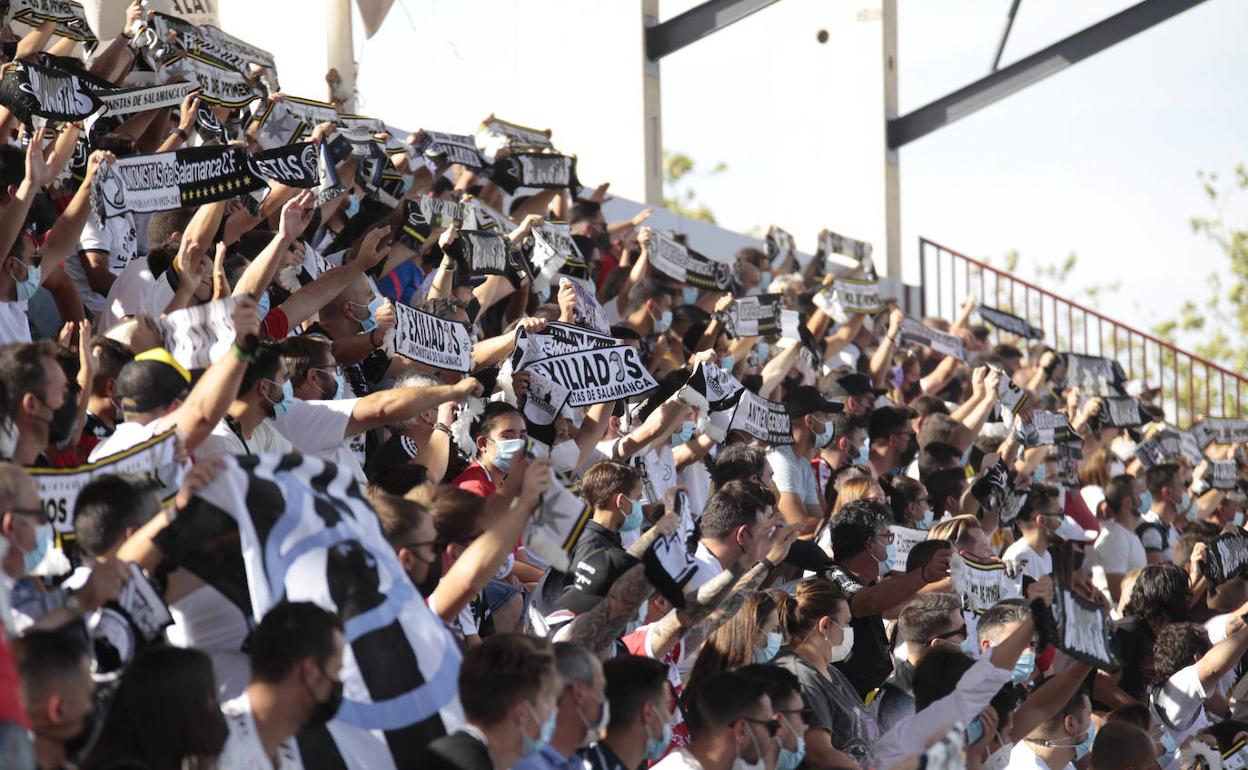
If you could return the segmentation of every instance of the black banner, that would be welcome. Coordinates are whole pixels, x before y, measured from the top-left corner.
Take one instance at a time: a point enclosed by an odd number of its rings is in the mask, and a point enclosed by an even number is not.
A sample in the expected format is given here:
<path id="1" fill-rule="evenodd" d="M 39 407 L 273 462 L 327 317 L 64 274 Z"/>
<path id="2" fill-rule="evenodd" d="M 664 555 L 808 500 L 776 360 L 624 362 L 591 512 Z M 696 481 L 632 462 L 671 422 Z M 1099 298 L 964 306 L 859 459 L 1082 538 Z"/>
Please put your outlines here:
<path id="1" fill-rule="evenodd" d="M 1219 585 L 1233 578 L 1245 576 L 1248 572 L 1248 542 L 1240 533 L 1225 533 L 1208 545 L 1205 559 L 1202 563 L 1202 571 L 1214 585 Z"/>
<path id="2" fill-rule="evenodd" d="M 576 161 L 574 157 L 556 154 L 527 153 L 509 154 L 494 165 L 493 181 L 510 194 L 521 187 L 557 189 L 562 188 L 569 188 L 575 196 L 580 187 L 576 174 Z"/>
<path id="3" fill-rule="evenodd" d="M 1121 366 L 1118 362 L 1107 358 L 1067 352 L 1060 355 L 1066 370 L 1065 387 L 1079 387 L 1084 395 L 1107 396 L 1124 396 L 1122 386 L 1126 378 Z"/>
<path id="4" fill-rule="evenodd" d="M 446 247 L 446 253 L 474 275 L 502 275 L 506 273 L 508 265 L 508 243 L 505 237 L 482 231 L 460 231 L 454 241 Z"/>
<path id="5" fill-rule="evenodd" d="M 423 196 L 403 201 L 405 215 L 398 239 L 401 243 L 414 251 L 419 251 L 434 227 L 446 228 L 453 224 L 463 229 L 472 230 L 479 230 L 475 210 L 471 205 L 427 196 Z"/>
<path id="6" fill-rule="evenodd" d="M 1122 664 L 1112 632 L 1112 622 L 1105 607 L 1087 600 L 1060 584 L 1054 584 L 1054 600 L 1051 610 L 1056 632 L 1051 639 L 1057 648 L 1072 658 L 1111 673 L 1119 670 Z"/>
<path id="7" fill-rule="evenodd" d="M 97 112 L 103 107 L 103 103 L 81 78 L 72 73 L 19 60 L 16 65 L 8 69 L 0 81 L 0 103 L 7 107 L 23 124 L 30 125 L 32 116 L 61 121 L 74 121 L 81 120 Z"/>
<path id="8" fill-rule="evenodd" d="M 475 170 L 484 170 L 489 168 L 489 164 L 480 153 L 472 136 L 445 133 L 433 131 L 425 131 L 425 139 L 416 148 L 423 156 L 434 164 L 460 164 Z"/>
<path id="9" fill-rule="evenodd" d="M 987 306 L 979 305 L 977 311 L 983 321 L 1004 331 L 1025 339 L 1041 339 L 1045 336 L 1043 330 L 1031 325 L 1021 317 Z"/>
<path id="10" fill-rule="evenodd" d="M 732 291 L 734 287 L 733 275 L 731 266 L 717 262 L 689 248 L 685 282 L 689 285 L 704 289 L 719 291 Z"/>
<path id="11" fill-rule="evenodd" d="M 1213 460 L 1210 464 L 1210 482 L 1213 489 L 1224 490 L 1228 491 L 1238 489 L 1238 463 L 1230 458 L 1225 460 Z"/>

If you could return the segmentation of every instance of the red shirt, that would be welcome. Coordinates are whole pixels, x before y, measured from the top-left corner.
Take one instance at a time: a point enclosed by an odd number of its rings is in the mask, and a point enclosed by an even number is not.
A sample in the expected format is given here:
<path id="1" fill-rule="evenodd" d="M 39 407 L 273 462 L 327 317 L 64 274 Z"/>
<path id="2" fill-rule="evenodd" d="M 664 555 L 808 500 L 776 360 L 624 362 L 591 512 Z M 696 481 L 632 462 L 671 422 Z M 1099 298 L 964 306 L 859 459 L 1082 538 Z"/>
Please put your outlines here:
<path id="1" fill-rule="evenodd" d="M 6 637 L 3 625 L 0 625 L 0 723 L 11 723 L 30 729 L 31 725 L 22 704 L 20 694 L 20 683 L 11 647 Z"/>
<path id="2" fill-rule="evenodd" d="M 496 486 L 488 471 L 481 465 L 480 461 L 475 460 L 451 482 L 452 485 L 470 492 L 479 496 L 487 498 L 495 492 Z"/>

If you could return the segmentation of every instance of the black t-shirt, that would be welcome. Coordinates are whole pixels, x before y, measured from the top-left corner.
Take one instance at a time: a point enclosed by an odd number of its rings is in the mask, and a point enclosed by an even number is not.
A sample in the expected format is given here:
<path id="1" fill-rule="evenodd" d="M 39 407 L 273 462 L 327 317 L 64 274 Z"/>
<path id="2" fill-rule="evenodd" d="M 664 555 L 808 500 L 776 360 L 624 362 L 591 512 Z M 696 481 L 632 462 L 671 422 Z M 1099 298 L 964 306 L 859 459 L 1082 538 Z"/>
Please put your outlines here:
<path id="1" fill-rule="evenodd" d="M 879 687 L 894 670 L 882 615 L 853 616 L 851 625 L 854 630 L 854 644 L 850 657 L 843 661 L 833 664 L 853 685 L 863 699 L 873 690 Z M 840 565 L 833 565 L 829 572 L 829 578 L 838 585 L 849 599 L 864 587 L 853 574 Z"/>
<path id="2" fill-rule="evenodd" d="M 1123 662 L 1119 687 L 1133 698 L 1143 701 L 1147 696 L 1154 672 L 1153 657 L 1153 649 L 1156 638 L 1150 624 L 1144 619 L 1132 617 L 1121 620 L 1115 632 L 1115 636 Z"/>
<path id="3" fill-rule="evenodd" d="M 563 575 L 562 590 L 567 590 L 575 581 L 575 566 L 589 555 L 603 549 L 624 550 L 619 533 L 611 530 L 590 519 L 586 524 L 570 555 L 568 571 Z"/>

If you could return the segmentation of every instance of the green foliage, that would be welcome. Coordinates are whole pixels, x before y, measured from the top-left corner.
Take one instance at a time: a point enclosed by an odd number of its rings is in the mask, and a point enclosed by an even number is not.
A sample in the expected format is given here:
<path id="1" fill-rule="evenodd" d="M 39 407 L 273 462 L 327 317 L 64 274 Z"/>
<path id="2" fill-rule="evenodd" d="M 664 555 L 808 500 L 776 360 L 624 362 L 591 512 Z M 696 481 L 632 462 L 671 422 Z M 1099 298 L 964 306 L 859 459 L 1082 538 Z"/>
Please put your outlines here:
<path id="1" fill-rule="evenodd" d="M 706 205 L 699 200 L 690 185 L 694 178 L 701 176 L 714 176 L 727 170 L 725 163 L 719 162 L 707 172 L 700 172 L 692 158 L 682 153 L 663 150 L 662 155 L 663 177 L 663 204 L 666 209 L 683 216 L 713 224 L 717 223 L 714 215 Z"/>

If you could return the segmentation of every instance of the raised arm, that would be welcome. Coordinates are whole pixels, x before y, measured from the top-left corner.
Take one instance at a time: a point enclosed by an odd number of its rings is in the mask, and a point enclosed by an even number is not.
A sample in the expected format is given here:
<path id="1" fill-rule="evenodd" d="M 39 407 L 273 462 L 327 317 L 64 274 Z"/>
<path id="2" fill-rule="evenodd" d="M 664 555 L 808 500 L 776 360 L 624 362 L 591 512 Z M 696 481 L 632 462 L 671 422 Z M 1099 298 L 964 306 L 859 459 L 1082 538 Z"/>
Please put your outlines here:
<path id="1" fill-rule="evenodd" d="M 418 386 L 386 389 L 367 395 L 357 401 L 346 429 L 346 436 L 355 435 L 371 429 L 381 427 L 410 419 L 429 409 L 435 408 L 446 402 L 462 401 L 469 397 L 481 397 L 483 387 L 475 378 L 468 377 L 452 385 L 443 385 L 430 387 Z"/>
<path id="2" fill-rule="evenodd" d="M 850 602 L 851 613 L 855 617 L 859 617 L 883 614 L 899 606 L 916 594 L 927 584 L 940 580 L 947 576 L 951 551 L 945 550 L 936 553 L 930 561 L 920 569 L 912 570 L 901 575 L 886 577 L 872 586 L 863 587 L 854 594 Z"/>
<path id="3" fill-rule="evenodd" d="M 64 211 L 56 220 L 42 246 L 42 280 L 46 280 L 76 247 L 90 212 L 90 188 L 95 173 L 101 162 L 115 160 L 111 153 L 104 151 L 95 151 L 89 158 L 83 182 Z"/>
<path id="4" fill-rule="evenodd" d="M 313 204 L 314 200 L 312 193 L 305 190 L 284 205 L 277 234 L 261 252 L 246 268 L 233 289 L 232 296 L 237 297 L 245 295 L 256 297 L 266 290 L 279 268 L 287 250 L 310 221 L 314 212 Z"/>
<path id="5" fill-rule="evenodd" d="M 371 229 L 362 239 L 357 257 L 341 266 L 327 270 L 310 283 L 300 288 L 279 306 L 292 328 L 304 322 L 340 294 L 355 277 L 368 271 L 387 255 L 388 247 L 379 244 L 389 231 L 389 227 Z"/>
<path id="6" fill-rule="evenodd" d="M 885 374 L 889 371 L 898 335 L 906 315 L 898 308 L 894 307 L 890 312 L 888 330 L 884 339 L 880 343 L 870 360 L 870 373 L 875 386 L 879 387 L 883 382 Z"/>

